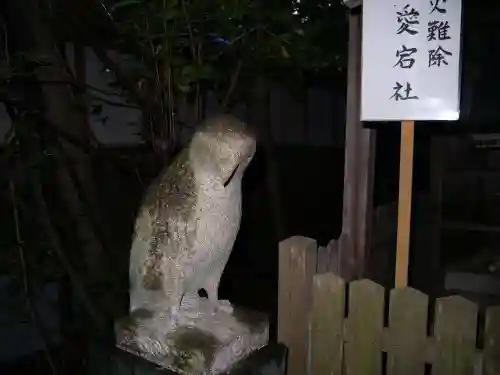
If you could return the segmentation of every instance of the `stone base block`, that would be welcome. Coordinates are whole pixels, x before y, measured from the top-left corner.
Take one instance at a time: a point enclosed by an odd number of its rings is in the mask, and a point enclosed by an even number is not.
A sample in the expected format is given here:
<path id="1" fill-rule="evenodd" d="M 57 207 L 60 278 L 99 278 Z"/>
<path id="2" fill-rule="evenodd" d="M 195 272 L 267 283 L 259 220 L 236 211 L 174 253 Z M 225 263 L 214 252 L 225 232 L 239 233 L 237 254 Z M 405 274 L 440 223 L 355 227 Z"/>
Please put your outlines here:
<path id="1" fill-rule="evenodd" d="M 175 324 L 165 321 L 163 327 L 168 327 L 165 334 L 157 335 L 164 330 L 159 329 L 158 320 L 128 316 L 116 322 L 115 327 L 117 346 L 121 349 L 144 358 L 149 361 L 159 366 L 180 374 L 191 375 L 214 375 L 229 372 L 235 365 L 254 351 L 263 347 L 268 343 L 269 335 L 269 325 L 268 320 L 263 314 L 249 310 L 237 307 L 227 310 L 221 309 L 214 312 L 205 301 L 196 305 L 196 311 L 190 310 L 181 310 L 180 315 L 176 320 Z"/>

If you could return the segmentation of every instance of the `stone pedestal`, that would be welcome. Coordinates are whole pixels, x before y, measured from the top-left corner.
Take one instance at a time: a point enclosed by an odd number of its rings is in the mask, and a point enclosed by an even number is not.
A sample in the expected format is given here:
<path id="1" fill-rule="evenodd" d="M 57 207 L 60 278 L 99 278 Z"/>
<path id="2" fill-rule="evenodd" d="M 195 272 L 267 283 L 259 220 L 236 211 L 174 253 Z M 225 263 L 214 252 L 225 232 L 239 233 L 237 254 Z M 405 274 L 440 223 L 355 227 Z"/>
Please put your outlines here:
<path id="1" fill-rule="evenodd" d="M 213 375 L 225 373 L 231 370 L 237 363 L 268 343 L 269 331 L 268 321 L 264 314 L 240 308 L 214 310 L 205 299 L 194 307 L 182 309 L 174 324 L 165 320 L 167 328 L 164 339 L 158 336 L 158 323 L 148 323 L 148 317 L 127 317 L 118 321 L 115 325 L 115 330 L 117 346 L 121 349 L 144 358 L 157 365 L 179 374 L 192 375 L 196 374 Z"/>

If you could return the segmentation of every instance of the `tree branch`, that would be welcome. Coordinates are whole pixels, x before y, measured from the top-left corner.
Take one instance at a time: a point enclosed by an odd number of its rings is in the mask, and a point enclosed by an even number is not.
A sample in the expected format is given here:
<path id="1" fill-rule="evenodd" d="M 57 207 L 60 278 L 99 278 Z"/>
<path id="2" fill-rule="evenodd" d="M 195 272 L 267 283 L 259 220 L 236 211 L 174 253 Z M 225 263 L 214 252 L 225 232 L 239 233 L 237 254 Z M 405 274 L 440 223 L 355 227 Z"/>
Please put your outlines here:
<path id="1" fill-rule="evenodd" d="M 126 103 L 122 103 L 111 100 L 87 93 L 86 95 L 93 99 L 109 105 L 111 106 L 127 108 L 134 109 L 141 109 L 140 107 L 132 105 Z"/>
<path id="2" fill-rule="evenodd" d="M 231 76 L 231 80 L 230 85 L 227 92 L 222 105 L 224 107 L 222 108 L 227 108 L 229 101 L 230 97 L 236 86 L 238 81 L 241 70 L 242 64 L 242 59 L 239 59 L 237 66 L 235 70 Z"/>
<path id="3" fill-rule="evenodd" d="M 185 0 L 181 0 L 181 3 L 184 16 L 185 17 L 188 29 L 190 44 L 191 53 L 192 53 L 193 62 L 197 62 L 196 49 L 194 38 L 194 35 L 192 29 L 191 24 L 185 3 Z"/>
<path id="4" fill-rule="evenodd" d="M 96 234 L 105 254 L 112 254 L 111 249 L 112 247 L 110 237 L 102 228 L 105 227 L 100 223 L 98 211 L 92 203 L 90 198 L 84 188 L 82 182 L 64 152 L 62 147 L 59 143 L 58 146 L 56 161 L 61 163 L 61 168 L 66 168 L 68 172 L 69 176 L 73 183 L 78 197 L 85 207 L 86 215 L 89 219 L 90 224 L 93 230 Z"/>
<path id="5" fill-rule="evenodd" d="M 92 48 L 94 52 L 103 65 L 114 73 L 117 79 L 125 90 L 128 91 L 131 96 L 136 102 L 139 106 L 144 108 L 148 108 L 148 104 L 147 102 L 140 93 L 137 86 L 135 82 L 128 77 L 120 68 L 109 56 L 106 51 L 96 45 Z"/>
<path id="6" fill-rule="evenodd" d="M 10 196 L 13 208 L 13 213 L 17 245 L 21 265 L 23 285 L 26 301 L 27 309 L 29 310 L 33 323 L 42 343 L 44 354 L 53 374 L 57 374 L 58 372 L 47 342 L 45 331 L 42 327 L 41 321 L 33 303 L 30 288 L 27 268 L 25 259 L 23 242 L 21 238 L 19 222 L 19 217 L 14 183 L 11 178 L 9 181 L 9 186 Z"/>
<path id="7" fill-rule="evenodd" d="M 83 283 L 71 263 L 64 251 L 57 233 L 52 223 L 49 212 L 39 181 L 35 181 L 33 185 L 33 191 L 38 210 L 40 222 L 44 231 L 48 237 L 52 248 L 56 253 L 62 265 L 69 277 L 72 284 L 80 298 L 83 305 L 99 328 L 105 328 L 105 320 L 93 303 L 88 294 Z"/>
<path id="8" fill-rule="evenodd" d="M 70 85 L 76 87 L 80 89 L 86 89 L 90 90 L 95 91 L 104 95 L 111 96 L 123 96 L 120 94 L 115 92 L 104 90 L 88 84 L 83 85 L 75 80 L 73 78 L 71 81 L 59 80 L 60 81 L 54 80 L 42 80 L 36 81 L 40 84 L 47 85 Z"/>

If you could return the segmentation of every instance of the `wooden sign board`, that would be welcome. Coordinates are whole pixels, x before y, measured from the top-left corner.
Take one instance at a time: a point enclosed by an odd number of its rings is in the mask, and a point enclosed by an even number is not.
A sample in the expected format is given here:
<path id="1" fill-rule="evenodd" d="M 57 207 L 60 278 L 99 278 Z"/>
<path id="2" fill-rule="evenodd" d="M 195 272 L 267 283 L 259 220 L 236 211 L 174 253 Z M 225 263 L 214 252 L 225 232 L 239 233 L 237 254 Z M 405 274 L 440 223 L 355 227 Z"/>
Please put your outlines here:
<path id="1" fill-rule="evenodd" d="M 361 121 L 402 121 L 401 139 L 398 213 L 398 226 L 395 283 L 396 287 L 405 287 L 408 282 L 412 189 L 414 136 L 414 120 L 459 120 L 460 90 L 461 17 L 462 11 L 462 0 L 363 0 L 362 47 Z"/>
<path id="2" fill-rule="evenodd" d="M 455 120 L 459 119 L 461 30 L 461 0 L 363 0 L 362 74 L 362 87 L 361 120 L 366 121 L 435 120 Z"/>

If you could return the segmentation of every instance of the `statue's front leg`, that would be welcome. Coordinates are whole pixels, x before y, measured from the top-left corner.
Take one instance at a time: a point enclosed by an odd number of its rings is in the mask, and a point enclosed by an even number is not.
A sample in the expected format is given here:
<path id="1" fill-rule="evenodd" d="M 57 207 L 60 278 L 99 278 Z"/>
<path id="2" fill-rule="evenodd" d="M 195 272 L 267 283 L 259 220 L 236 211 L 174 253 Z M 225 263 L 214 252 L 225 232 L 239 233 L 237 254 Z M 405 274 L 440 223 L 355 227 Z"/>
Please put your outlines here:
<path id="1" fill-rule="evenodd" d="M 220 282 L 221 277 L 223 272 L 215 272 L 207 278 L 204 287 L 205 291 L 206 289 L 208 299 L 210 303 L 213 307 L 214 311 L 221 310 L 225 311 L 232 314 L 233 309 L 231 303 L 227 300 L 218 300 L 218 289 Z"/>
<path id="2" fill-rule="evenodd" d="M 168 314 L 165 318 L 173 321 L 180 314 L 182 300 L 184 295 L 182 286 L 182 281 L 179 277 L 175 278 L 175 277 L 170 279 L 164 278 L 163 288 L 163 292 L 165 296 L 164 304 L 161 309 L 168 312 Z"/>

